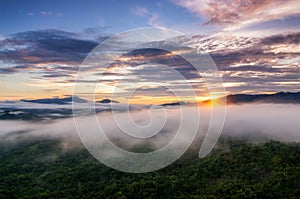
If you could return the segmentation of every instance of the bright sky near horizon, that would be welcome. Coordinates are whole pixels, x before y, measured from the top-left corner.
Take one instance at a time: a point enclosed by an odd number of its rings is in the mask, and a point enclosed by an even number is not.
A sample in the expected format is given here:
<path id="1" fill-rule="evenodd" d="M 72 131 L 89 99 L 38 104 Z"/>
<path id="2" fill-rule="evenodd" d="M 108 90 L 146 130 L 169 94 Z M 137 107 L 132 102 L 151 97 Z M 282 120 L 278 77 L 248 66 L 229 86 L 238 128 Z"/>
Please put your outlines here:
<path id="1" fill-rule="evenodd" d="M 153 26 L 170 28 L 185 34 L 195 35 L 192 46 L 199 46 L 211 55 L 221 73 L 227 93 L 263 93 L 285 91 L 300 91 L 300 7 L 299 0 L 226 0 L 222 1 L 214 0 L 160 0 L 155 1 L 139 0 L 124 1 L 110 0 L 97 1 L 69 0 L 11 0 L 9 1 L 0 1 L 0 87 L 1 93 L 0 100 L 9 100 L 27 98 L 41 98 L 57 96 L 71 95 L 73 90 L 75 76 L 78 68 L 88 53 L 104 39 L 114 34 L 136 28 Z M 169 97 L 161 85 L 153 85 L 142 88 L 154 95 Z M 152 67 L 139 67 L 140 73 Z M 191 73 L 187 73 L 191 81 L 195 80 Z M 118 76 L 115 72 L 110 74 L 112 79 Z M 137 75 L 137 71 L 131 73 Z M 110 83 L 106 87 L 114 85 Z"/>

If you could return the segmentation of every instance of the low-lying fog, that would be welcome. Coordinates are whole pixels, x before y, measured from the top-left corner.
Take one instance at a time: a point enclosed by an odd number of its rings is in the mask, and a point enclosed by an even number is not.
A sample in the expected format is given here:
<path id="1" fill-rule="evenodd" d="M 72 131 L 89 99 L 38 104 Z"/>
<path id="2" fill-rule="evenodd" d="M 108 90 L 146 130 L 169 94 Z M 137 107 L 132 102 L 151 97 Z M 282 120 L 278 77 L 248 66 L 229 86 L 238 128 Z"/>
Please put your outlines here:
<path id="1" fill-rule="evenodd" d="M 227 112 L 224 127 L 221 136 L 228 136 L 239 139 L 244 139 L 255 142 L 263 142 L 271 139 L 288 142 L 300 142 L 300 105 L 292 104 L 249 104 L 247 105 L 231 105 L 227 106 Z M 125 113 L 120 112 L 113 116 L 111 112 L 102 112 L 97 115 L 101 127 L 105 132 L 108 137 L 114 140 L 116 144 L 122 147 L 139 147 L 143 144 L 147 144 L 159 149 L 172 140 L 178 129 L 180 121 L 187 122 L 193 118 L 197 109 L 195 107 L 170 107 L 164 110 L 152 110 L 150 115 L 148 110 L 139 110 L 131 111 L 132 120 L 121 119 Z M 50 121 L 28 122 L 16 120 L 4 120 L 0 121 L 1 130 L 0 131 L 0 138 L 1 142 L 17 143 L 20 141 L 35 138 L 60 138 L 66 146 L 77 146 L 73 143 L 79 143 L 79 137 L 76 130 L 75 123 L 73 118 L 69 118 Z M 98 124 L 92 124 L 94 116 L 77 119 L 79 120 L 81 128 L 86 132 L 81 132 L 81 134 L 91 135 L 99 132 Z M 196 139 L 200 139 L 206 132 L 209 121 L 209 107 L 201 108 L 201 117 L 199 129 L 197 129 L 198 135 Z M 131 136 L 124 134 L 118 125 L 113 121 L 116 115 L 123 129 L 129 134 L 141 137 L 145 137 L 144 139 L 134 138 Z M 135 124 L 148 127 L 141 131 L 136 131 Z M 185 118 L 181 118 L 181 108 L 189 113 Z M 187 124 L 182 131 L 190 132 L 192 127 Z M 92 143 L 94 141 L 95 137 L 90 137 Z"/>

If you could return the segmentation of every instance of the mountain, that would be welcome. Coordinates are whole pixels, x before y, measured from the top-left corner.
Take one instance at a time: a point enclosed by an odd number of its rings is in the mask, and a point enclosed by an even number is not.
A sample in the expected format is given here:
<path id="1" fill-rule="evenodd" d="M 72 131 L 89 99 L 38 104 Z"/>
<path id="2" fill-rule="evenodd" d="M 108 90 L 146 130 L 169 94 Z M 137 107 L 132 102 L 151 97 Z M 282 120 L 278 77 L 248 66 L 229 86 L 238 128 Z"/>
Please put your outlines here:
<path id="1" fill-rule="evenodd" d="M 0 120 L 40 120 L 41 118 L 33 114 L 19 110 L 0 110 Z"/>
<path id="2" fill-rule="evenodd" d="M 95 101 L 98 103 L 118 103 L 120 102 L 108 99 L 103 99 L 99 101 Z"/>
<path id="3" fill-rule="evenodd" d="M 33 100 L 23 99 L 20 101 L 33 103 L 46 104 L 58 104 L 60 105 L 69 104 L 73 102 L 80 103 L 84 103 L 88 102 L 88 101 L 76 96 L 70 96 L 62 98 L 56 97 L 51 98 L 35 99 Z M 98 103 L 118 103 L 120 102 L 108 99 L 103 99 L 99 101 L 95 101 Z"/>
<path id="4" fill-rule="evenodd" d="M 300 103 L 300 92 L 277 92 L 279 93 L 269 94 L 235 94 L 227 95 L 226 98 L 226 103 L 229 104 L 235 104 L 254 103 Z M 223 100 L 224 100 L 224 98 L 220 98 L 213 101 L 217 102 Z M 202 102 L 204 103 L 208 103 L 211 101 L 209 100 Z"/>
<path id="5" fill-rule="evenodd" d="M 185 105 L 185 102 L 184 102 L 178 101 L 180 102 L 166 103 L 159 105 L 161 106 L 176 106 Z"/>
<path id="6" fill-rule="evenodd" d="M 56 97 L 52 98 L 37 99 L 33 100 L 31 100 L 23 99 L 20 101 L 33 103 L 48 104 L 60 104 L 60 105 L 64 104 L 68 104 L 72 102 L 83 103 L 87 102 L 87 101 L 76 96 L 73 97 L 72 96 L 61 98 Z"/>

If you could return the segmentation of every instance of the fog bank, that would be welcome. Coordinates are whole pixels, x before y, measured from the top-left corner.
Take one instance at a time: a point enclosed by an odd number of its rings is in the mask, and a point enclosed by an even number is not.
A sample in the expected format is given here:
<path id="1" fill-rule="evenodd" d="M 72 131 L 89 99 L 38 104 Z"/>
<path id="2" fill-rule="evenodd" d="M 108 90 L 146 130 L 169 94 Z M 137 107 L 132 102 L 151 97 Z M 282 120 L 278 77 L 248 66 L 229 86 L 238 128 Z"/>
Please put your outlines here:
<path id="1" fill-rule="evenodd" d="M 229 136 L 233 138 L 242 139 L 254 142 L 263 142 L 269 140 L 275 140 L 287 142 L 300 142 L 300 106 L 292 104 L 252 104 L 250 105 L 231 105 L 227 106 L 227 112 L 224 127 L 221 136 Z M 147 109 L 131 111 L 132 121 L 123 120 L 121 125 L 126 126 L 127 131 L 133 130 L 136 124 L 144 126 L 150 125 L 148 131 L 135 132 L 135 135 L 139 133 L 143 136 L 143 134 L 150 134 L 145 136 L 147 138 L 133 138 L 132 136 L 125 134 L 115 122 L 112 113 L 108 112 L 102 112 L 97 115 L 99 121 L 107 136 L 117 145 L 126 149 L 146 146 L 150 146 L 156 149 L 163 147 L 173 139 L 179 127 L 180 121 L 187 122 L 194 116 L 195 107 L 181 107 L 191 114 L 182 119 L 180 107 L 169 107 L 163 111 L 157 110 L 150 113 Z M 20 141 L 35 138 L 59 139 L 68 146 L 76 146 L 75 142 L 81 147 L 80 141 L 73 118 L 61 119 L 50 121 L 33 122 L 1 120 L 0 141 L 3 142 L 17 143 Z M 201 139 L 206 133 L 209 122 L 210 112 L 208 107 L 200 107 L 201 116 L 199 128 L 196 129 L 198 133 L 196 139 Z M 97 125 L 91 123 L 93 116 L 78 119 L 87 133 L 98 133 L 99 129 Z M 100 140 L 94 140 L 92 136 L 90 141 L 99 144 L 105 144 Z M 188 132 L 192 130 L 186 124 L 184 131 Z M 162 127 L 156 127 L 157 124 L 162 125 L 161 120 L 165 120 Z M 122 118 L 122 112 L 118 112 L 117 116 Z M 153 129 L 158 132 L 150 132 L 149 129 Z M 180 141 L 176 144 L 180 145 Z"/>

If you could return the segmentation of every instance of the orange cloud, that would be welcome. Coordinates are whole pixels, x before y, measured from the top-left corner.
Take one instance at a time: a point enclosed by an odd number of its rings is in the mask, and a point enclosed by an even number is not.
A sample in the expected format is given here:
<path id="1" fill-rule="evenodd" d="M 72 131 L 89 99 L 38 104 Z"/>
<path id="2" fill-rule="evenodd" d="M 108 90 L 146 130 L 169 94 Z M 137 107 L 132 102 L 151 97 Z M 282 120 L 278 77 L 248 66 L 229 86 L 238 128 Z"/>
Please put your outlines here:
<path id="1" fill-rule="evenodd" d="M 283 19 L 283 18 L 300 14 L 300 5 L 298 0 L 226 0 L 222 1 L 216 0 L 174 0 L 176 4 L 186 8 L 193 13 L 206 18 L 207 20 L 205 24 L 215 24 L 224 25 L 228 29 L 234 29 L 239 28 L 243 26 L 277 19 Z"/>

